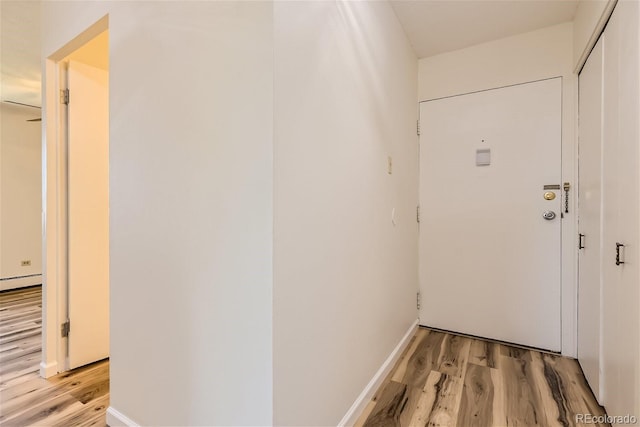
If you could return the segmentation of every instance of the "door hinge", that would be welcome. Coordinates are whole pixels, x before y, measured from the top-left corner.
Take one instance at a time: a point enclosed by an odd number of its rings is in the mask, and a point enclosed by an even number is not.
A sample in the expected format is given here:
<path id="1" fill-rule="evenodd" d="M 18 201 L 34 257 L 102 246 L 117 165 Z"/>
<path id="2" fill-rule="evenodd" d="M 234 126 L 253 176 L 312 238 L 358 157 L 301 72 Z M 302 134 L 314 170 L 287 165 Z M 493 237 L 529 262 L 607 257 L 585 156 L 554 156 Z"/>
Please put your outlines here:
<path id="1" fill-rule="evenodd" d="M 420 120 L 417 120 L 417 129 L 416 127 L 417 132 L 417 136 L 420 136 Z"/>
<path id="2" fill-rule="evenodd" d="M 68 320 L 62 324 L 61 327 L 61 336 L 64 337 L 68 337 L 70 332 L 70 321 Z"/>
<path id="3" fill-rule="evenodd" d="M 68 88 L 66 89 L 62 89 L 60 92 L 60 100 L 61 104 L 69 105 L 69 90 Z"/>
<path id="4" fill-rule="evenodd" d="M 416 219 L 417 223 L 420 223 L 420 208 L 419 204 L 416 208 Z"/>
<path id="5" fill-rule="evenodd" d="M 421 306 L 421 293 L 419 292 L 417 292 L 416 297 L 416 302 L 417 310 L 420 310 Z"/>

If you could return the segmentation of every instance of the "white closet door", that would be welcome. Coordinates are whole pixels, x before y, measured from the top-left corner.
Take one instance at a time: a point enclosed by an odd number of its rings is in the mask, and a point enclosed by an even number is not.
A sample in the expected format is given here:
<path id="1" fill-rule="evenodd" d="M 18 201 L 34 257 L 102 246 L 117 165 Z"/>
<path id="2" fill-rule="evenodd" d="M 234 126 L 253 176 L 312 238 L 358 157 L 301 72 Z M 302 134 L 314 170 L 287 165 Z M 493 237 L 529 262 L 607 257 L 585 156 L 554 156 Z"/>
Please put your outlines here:
<path id="1" fill-rule="evenodd" d="M 602 338 L 603 374 L 602 380 L 603 402 L 609 414 L 640 414 L 640 316 L 639 267 L 640 255 L 638 251 L 640 226 L 639 188 L 640 100 L 639 78 L 640 74 L 640 35 L 638 27 L 640 20 L 639 2 L 634 1 L 618 2 L 604 34 L 603 111 L 603 284 Z M 616 244 L 625 244 L 620 249 L 620 260 L 625 263 L 616 265 Z"/>
<path id="2" fill-rule="evenodd" d="M 579 252 L 578 336 L 578 359 L 596 397 L 600 400 L 600 363 L 601 333 L 600 329 L 601 319 L 601 217 L 602 195 L 601 187 L 602 173 L 601 163 L 602 157 L 602 88 L 603 42 L 601 37 L 591 53 L 579 77 L 579 228 L 581 248 Z"/>

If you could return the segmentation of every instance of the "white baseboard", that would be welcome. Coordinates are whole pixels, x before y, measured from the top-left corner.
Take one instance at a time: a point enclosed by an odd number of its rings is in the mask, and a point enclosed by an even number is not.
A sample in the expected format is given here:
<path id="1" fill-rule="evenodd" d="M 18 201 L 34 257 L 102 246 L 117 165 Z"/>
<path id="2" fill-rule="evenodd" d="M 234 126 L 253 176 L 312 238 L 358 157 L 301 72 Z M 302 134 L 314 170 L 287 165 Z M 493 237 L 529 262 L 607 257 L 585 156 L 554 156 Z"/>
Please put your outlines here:
<path id="1" fill-rule="evenodd" d="M 106 415 L 106 422 L 107 426 L 112 427 L 139 427 L 141 426 L 117 410 L 110 406 L 107 410 Z"/>
<path id="2" fill-rule="evenodd" d="M 39 370 L 41 378 L 49 378 L 57 374 L 58 374 L 58 365 L 57 360 L 53 362 L 46 363 L 42 362 L 40 364 L 40 370 Z"/>
<path id="3" fill-rule="evenodd" d="M 418 326 L 418 318 L 407 331 L 398 344 L 381 366 L 347 412 L 337 426 L 353 426 L 384 380 L 393 368 L 412 338 Z"/>
<path id="4" fill-rule="evenodd" d="M 42 284 L 42 275 L 33 275 L 35 276 L 19 277 L 8 279 L 0 280 L 0 291 L 15 289 Z"/>

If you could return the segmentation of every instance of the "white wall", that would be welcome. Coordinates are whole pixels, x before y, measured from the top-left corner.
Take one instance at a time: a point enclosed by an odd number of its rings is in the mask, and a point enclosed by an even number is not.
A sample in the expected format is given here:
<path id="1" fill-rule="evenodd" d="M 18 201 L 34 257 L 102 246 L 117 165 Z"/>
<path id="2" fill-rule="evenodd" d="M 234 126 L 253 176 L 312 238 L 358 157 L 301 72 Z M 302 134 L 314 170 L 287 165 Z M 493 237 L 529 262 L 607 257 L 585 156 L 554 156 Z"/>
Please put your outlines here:
<path id="1" fill-rule="evenodd" d="M 40 109 L 1 103 L 0 108 L 0 280 L 0 290 L 4 290 L 41 283 L 42 261 L 41 172 L 42 151 L 41 122 L 27 122 L 26 120 L 40 117 L 41 113 Z M 31 266 L 22 266 L 21 261 L 31 260 Z M 38 276 L 20 278 L 32 275 Z"/>
<path id="2" fill-rule="evenodd" d="M 108 29 L 86 43 L 66 57 L 65 60 L 73 61 L 88 65 L 92 67 L 107 71 L 109 70 L 109 36 Z"/>
<path id="3" fill-rule="evenodd" d="M 118 424 L 118 412 L 142 425 L 266 425 L 272 422 L 272 210 L 273 188 L 273 48 L 272 5 L 267 2 L 44 2 L 43 55 L 49 56 L 109 12 L 110 58 L 110 162 L 111 393 L 109 423 Z M 45 80 L 47 119 L 53 129 L 54 70 L 48 62 Z M 48 166 L 55 167 L 55 133 L 47 132 Z"/>
<path id="4" fill-rule="evenodd" d="M 572 53 L 572 23 L 567 23 L 501 39 L 419 60 L 419 97 L 420 101 L 480 90 L 559 76 L 568 77 L 572 75 L 571 63 Z"/>
<path id="5" fill-rule="evenodd" d="M 548 78 L 561 76 L 563 88 L 563 113 L 562 136 L 563 180 L 572 183 L 570 210 L 563 220 L 562 239 L 563 274 L 562 279 L 562 354 L 576 357 L 576 302 L 575 211 L 577 173 L 576 166 L 577 151 L 575 141 L 577 80 L 573 72 L 573 28 L 570 22 L 450 52 L 419 60 L 419 97 L 421 101 Z"/>
<path id="6" fill-rule="evenodd" d="M 388 2 L 326 2 L 275 2 L 275 103 L 274 330 L 274 424 L 279 425 L 336 425 L 417 317 L 415 301 L 417 288 L 417 226 L 415 216 L 418 183 L 416 122 L 417 116 L 417 61 Z M 387 174 L 387 155 L 393 158 L 393 174 Z M 395 208 L 397 225 L 392 225 L 391 214 Z"/>
<path id="7" fill-rule="evenodd" d="M 417 289 L 417 225 L 414 218 L 417 199 L 417 61 L 389 4 L 381 2 L 309 2 L 299 3 L 229 2 L 102 2 L 49 2 L 45 4 L 45 55 L 49 55 L 109 12 L 110 53 L 111 329 L 111 423 L 121 422 L 118 412 L 143 425 L 336 424 L 345 413 L 416 319 L 415 296 Z M 52 65 L 47 63 L 46 92 L 54 99 Z M 48 146 L 53 153 L 55 133 L 48 133 Z M 387 174 L 387 156 L 393 158 L 393 174 Z M 55 106 L 47 100 L 48 122 Z"/>

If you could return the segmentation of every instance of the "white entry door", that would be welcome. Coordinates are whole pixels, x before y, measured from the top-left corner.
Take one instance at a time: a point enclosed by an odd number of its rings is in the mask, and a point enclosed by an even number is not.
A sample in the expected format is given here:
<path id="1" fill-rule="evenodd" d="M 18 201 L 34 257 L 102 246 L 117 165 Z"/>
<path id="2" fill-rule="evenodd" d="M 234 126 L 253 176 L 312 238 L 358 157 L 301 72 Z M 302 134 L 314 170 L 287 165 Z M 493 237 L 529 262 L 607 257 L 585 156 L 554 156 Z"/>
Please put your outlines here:
<path id="1" fill-rule="evenodd" d="M 564 208 L 561 175 L 561 78 L 552 79 L 424 102 L 420 103 L 420 287 L 422 298 L 419 321 L 422 325 L 555 351 L 561 350 L 561 216 Z"/>
<path id="2" fill-rule="evenodd" d="M 70 369 L 109 357 L 109 205 L 108 201 L 109 181 L 108 86 L 108 71 L 71 61 L 68 67 L 68 85 L 70 92 L 68 112 L 68 297 L 70 328 L 68 343 Z"/>

